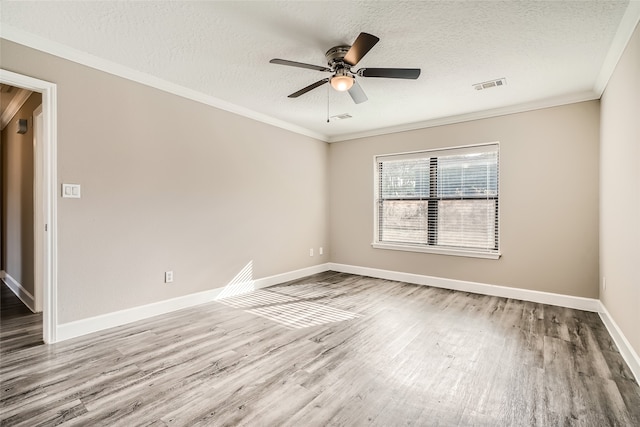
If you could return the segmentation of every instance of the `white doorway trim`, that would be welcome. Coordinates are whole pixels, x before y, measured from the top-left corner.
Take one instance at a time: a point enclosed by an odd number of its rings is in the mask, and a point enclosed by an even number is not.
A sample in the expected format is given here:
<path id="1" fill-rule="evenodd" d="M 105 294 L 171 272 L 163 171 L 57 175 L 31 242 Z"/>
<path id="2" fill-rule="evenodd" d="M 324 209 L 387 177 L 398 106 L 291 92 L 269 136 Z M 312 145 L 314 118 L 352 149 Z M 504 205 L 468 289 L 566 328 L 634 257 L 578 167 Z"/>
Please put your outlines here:
<path id="1" fill-rule="evenodd" d="M 34 180 L 33 182 L 34 230 L 34 304 L 36 312 L 42 312 L 43 276 L 43 255 L 44 257 L 43 244 L 46 239 L 44 227 L 45 222 L 44 217 L 42 189 L 42 179 L 41 175 L 43 170 L 42 155 L 42 151 L 39 146 L 43 144 L 43 109 L 41 104 L 33 112 L 33 162 Z"/>
<path id="2" fill-rule="evenodd" d="M 57 88 L 56 84 L 0 69 L 0 83 L 42 93 L 42 138 L 36 146 L 35 155 L 37 170 L 34 170 L 34 188 L 36 197 L 35 234 L 35 272 L 40 276 L 35 279 L 36 289 L 41 282 L 41 294 L 40 298 L 43 314 L 43 341 L 48 344 L 57 342 Z"/>

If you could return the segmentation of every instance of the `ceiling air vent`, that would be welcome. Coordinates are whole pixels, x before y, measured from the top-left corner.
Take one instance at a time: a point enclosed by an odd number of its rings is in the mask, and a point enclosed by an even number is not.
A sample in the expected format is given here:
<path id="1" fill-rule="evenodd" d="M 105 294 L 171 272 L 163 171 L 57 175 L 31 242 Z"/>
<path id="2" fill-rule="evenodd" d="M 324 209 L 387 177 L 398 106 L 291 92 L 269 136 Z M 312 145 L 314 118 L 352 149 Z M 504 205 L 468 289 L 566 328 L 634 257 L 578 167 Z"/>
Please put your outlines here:
<path id="1" fill-rule="evenodd" d="M 499 78 L 501 79 L 496 79 L 480 83 L 473 84 L 473 86 L 477 91 L 506 85 L 506 78 Z"/>
<path id="2" fill-rule="evenodd" d="M 330 120 L 335 121 L 339 120 L 343 120 L 352 118 L 352 116 L 351 115 L 347 113 L 342 113 L 344 114 L 335 115 L 330 117 Z"/>

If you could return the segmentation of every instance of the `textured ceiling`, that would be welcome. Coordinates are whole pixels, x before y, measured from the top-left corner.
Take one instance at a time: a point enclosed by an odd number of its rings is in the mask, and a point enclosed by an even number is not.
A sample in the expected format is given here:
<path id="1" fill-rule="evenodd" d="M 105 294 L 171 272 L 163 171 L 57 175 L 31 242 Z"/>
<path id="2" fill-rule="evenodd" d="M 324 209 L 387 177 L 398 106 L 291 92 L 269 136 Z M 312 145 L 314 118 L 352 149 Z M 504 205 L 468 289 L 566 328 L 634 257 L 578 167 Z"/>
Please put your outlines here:
<path id="1" fill-rule="evenodd" d="M 66 46 L 129 69 L 196 92 L 213 105 L 228 105 L 233 110 L 331 141 L 354 136 L 420 126 L 478 112 L 516 110 L 523 107 L 598 98 L 601 87 L 621 23 L 637 22 L 638 8 L 635 1 L 463 1 L 357 1 L 323 2 L 308 1 L 210 2 L 25 2 L 1 1 L 1 36 L 18 41 L 32 39 L 34 47 L 52 51 Z M 326 66 L 324 52 L 334 45 L 350 44 L 362 30 L 378 36 L 381 40 L 356 67 L 414 67 L 423 69 L 419 80 L 357 78 L 370 100 L 356 106 L 348 94 L 335 92 L 326 85 L 293 100 L 287 95 L 327 76 L 318 71 L 268 64 L 273 57 Z M 475 91 L 472 84 L 503 77 L 508 81 L 504 87 Z M 326 122 L 328 106 L 330 115 L 349 113 L 352 119 Z"/>

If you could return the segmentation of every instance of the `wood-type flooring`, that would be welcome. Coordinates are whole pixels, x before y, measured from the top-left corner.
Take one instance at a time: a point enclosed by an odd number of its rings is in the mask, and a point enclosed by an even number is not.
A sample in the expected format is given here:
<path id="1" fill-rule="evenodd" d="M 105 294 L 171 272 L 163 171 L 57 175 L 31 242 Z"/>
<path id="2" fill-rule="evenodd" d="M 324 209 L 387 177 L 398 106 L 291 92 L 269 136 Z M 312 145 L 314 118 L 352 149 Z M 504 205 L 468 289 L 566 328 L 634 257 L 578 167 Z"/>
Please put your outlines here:
<path id="1" fill-rule="evenodd" d="M 640 426 L 640 389 L 597 314 L 553 306 L 332 272 L 324 273 L 47 346 L 35 335 L 40 315 L 5 316 L 5 304 L 12 296 L 2 293 L 2 322 L 0 330 L 0 425 L 128 426 L 409 426 Z"/>
<path id="2" fill-rule="evenodd" d="M 34 346 L 43 345 L 42 334 L 42 313 L 34 314 L 27 307 L 5 284 L 0 281 L 0 363 L 2 362 L 4 354 L 17 350 L 24 349 Z"/>

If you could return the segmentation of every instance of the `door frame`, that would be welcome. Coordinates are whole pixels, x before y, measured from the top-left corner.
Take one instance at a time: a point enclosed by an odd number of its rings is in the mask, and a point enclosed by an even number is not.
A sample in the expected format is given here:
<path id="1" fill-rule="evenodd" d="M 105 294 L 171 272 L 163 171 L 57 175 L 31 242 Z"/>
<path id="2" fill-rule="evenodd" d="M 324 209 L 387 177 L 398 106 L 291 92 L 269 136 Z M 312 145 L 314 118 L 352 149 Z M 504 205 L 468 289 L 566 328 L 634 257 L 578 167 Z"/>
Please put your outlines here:
<path id="1" fill-rule="evenodd" d="M 43 275 L 42 271 L 43 265 L 42 256 L 44 255 L 42 245 L 45 240 L 43 223 L 45 225 L 42 201 L 42 185 L 39 185 L 42 180 L 41 176 L 43 169 L 41 151 L 39 146 L 43 144 L 43 109 L 41 104 L 33 111 L 33 167 L 34 175 L 33 179 L 34 232 L 34 304 L 36 312 L 43 312 L 43 306 L 42 296 L 43 292 Z"/>
<path id="2" fill-rule="evenodd" d="M 43 341 L 48 344 L 55 343 L 57 339 L 57 183 L 57 85 L 53 83 L 5 70 L 0 68 L 0 83 L 30 90 L 42 94 L 42 140 L 36 142 L 34 154 L 36 161 L 34 169 L 34 206 L 35 216 L 34 220 L 35 236 L 34 256 L 35 268 L 35 286 L 36 302 L 39 298 L 43 314 Z"/>

